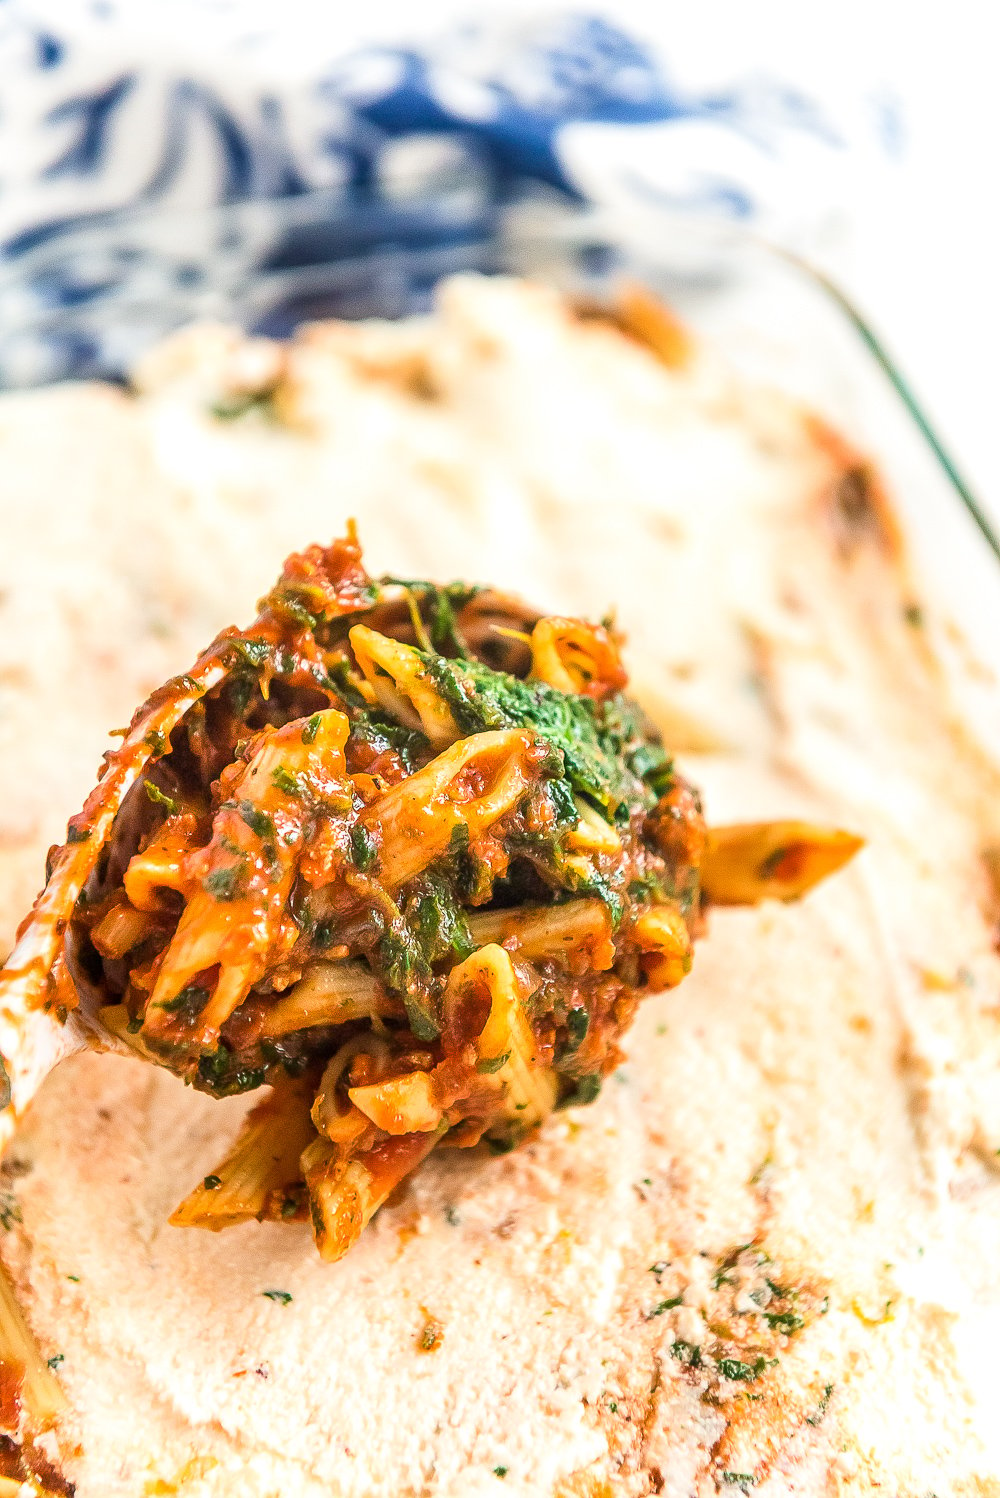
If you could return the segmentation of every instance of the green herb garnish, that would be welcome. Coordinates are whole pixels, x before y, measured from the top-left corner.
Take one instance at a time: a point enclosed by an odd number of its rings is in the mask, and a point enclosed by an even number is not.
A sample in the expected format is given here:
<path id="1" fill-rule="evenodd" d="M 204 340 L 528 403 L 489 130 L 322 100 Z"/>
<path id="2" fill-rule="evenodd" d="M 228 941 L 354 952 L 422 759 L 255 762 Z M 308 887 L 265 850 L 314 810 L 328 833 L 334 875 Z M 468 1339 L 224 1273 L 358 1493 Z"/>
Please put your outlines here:
<path id="1" fill-rule="evenodd" d="M 165 793 L 153 782 L 146 780 L 144 786 L 147 797 L 155 804 L 163 806 L 168 815 L 176 815 L 179 810 L 178 803 L 171 797 Z"/>
<path id="2" fill-rule="evenodd" d="M 6 1231 L 10 1231 L 13 1225 L 23 1221 L 20 1205 L 12 1193 L 8 1191 L 1 1191 L 0 1196 L 0 1226 Z"/>
<path id="3" fill-rule="evenodd" d="M 242 891 L 246 874 L 246 864 L 242 860 L 214 870 L 202 879 L 202 888 L 220 901 L 227 902 L 235 900 Z"/>
<path id="4" fill-rule="evenodd" d="M 762 1313 L 770 1328 L 790 1336 L 805 1326 L 805 1319 L 791 1310 L 774 1312 L 766 1311 Z"/>
<path id="5" fill-rule="evenodd" d="M 276 831 L 273 819 L 269 813 L 257 808 L 249 800 L 241 800 L 238 809 L 242 820 L 258 838 L 267 841 L 275 841 Z"/>
<path id="6" fill-rule="evenodd" d="M 660 1301 L 656 1306 L 646 1313 L 646 1319 L 651 1320 L 683 1304 L 683 1296 L 679 1295 L 674 1297 Z"/>
<path id="7" fill-rule="evenodd" d="M 579 1078 L 572 1091 L 559 1101 L 558 1107 L 583 1106 L 593 1103 L 600 1093 L 602 1086 L 602 1079 L 600 1075 L 593 1073 Z"/>
<path id="8" fill-rule="evenodd" d="M 189 984 L 180 989 L 172 999 L 162 1001 L 156 1006 L 167 1012 L 182 1016 L 187 1019 L 193 1019 L 202 1011 L 210 996 L 210 991 L 204 986 Z"/>
<path id="9" fill-rule="evenodd" d="M 692 1367 L 700 1367 L 702 1363 L 701 1349 L 698 1345 L 676 1339 L 670 1346 L 670 1355 L 685 1365 Z"/>
<path id="10" fill-rule="evenodd" d="M 351 850 L 354 863 L 360 872 L 365 872 L 377 862 L 378 850 L 373 836 L 363 824 L 355 823 L 352 827 L 350 833 Z"/>
<path id="11" fill-rule="evenodd" d="M 722 1377 L 735 1381 L 748 1382 L 756 1379 L 770 1366 L 774 1364 L 777 1360 L 767 1358 L 762 1355 L 756 1358 L 752 1364 L 733 1358 L 726 1357 L 716 1360 L 718 1370 Z"/>
<path id="12" fill-rule="evenodd" d="M 274 417 L 273 388 L 262 391 L 252 391 L 230 394 L 220 398 L 209 406 L 210 414 L 217 420 L 223 422 L 236 421 L 255 411 L 269 417 Z"/>
<path id="13" fill-rule="evenodd" d="M 571 1009 L 566 1016 L 566 1026 L 568 1034 L 566 1052 L 576 1052 L 588 1035 L 590 1020 L 589 1011 L 584 1007 Z"/>
<path id="14" fill-rule="evenodd" d="M 812 1415 L 806 1417 L 806 1423 L 814 1427 L 820 1424 L 826 1412 L 835 1386 L 831 1383 L 825 1386 L 823 1395 Z"/>
<path id="15" fill-rule="evenodd" d="M 287 795 L 298 796 L 302 795 L 302 786 L 299 778 L 284 767 L 279 765 L 272 772 L 272 781 L 273 785 Z"/>
<path id="16" fill-rule="evenodd" d="M 497 1073 L 507 1064 L 511 1057 L 511 1053 L 509 1050 L 498 1056 L 491 1058 L 482 1058 L 476 1061 L 476 1072 L 491 1075 Z"/>

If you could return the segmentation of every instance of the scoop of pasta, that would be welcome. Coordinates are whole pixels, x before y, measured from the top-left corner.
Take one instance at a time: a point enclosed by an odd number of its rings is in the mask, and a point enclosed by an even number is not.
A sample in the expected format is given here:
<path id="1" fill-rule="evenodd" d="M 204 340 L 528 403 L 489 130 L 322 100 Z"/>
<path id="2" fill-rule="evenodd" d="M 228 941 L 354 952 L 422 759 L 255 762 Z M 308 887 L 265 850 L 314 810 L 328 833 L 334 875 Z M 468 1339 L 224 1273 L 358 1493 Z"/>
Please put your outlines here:
<path id="1" fill-rule="evenodd" d="M 394 1187 L 435 1148 L 486 1143 L 499 1152 L 515 1147 L 557 1107 L 592 1101 L 620 1055 L 618 1043 L 644 993 L 677 984 L 688 971 L 707 891 L 721 902 L 795 897 L 852 855 L 858 839 L 797 823 L 706 831 L 697 794 L 678 773 L 652 725 L 628 695 L 616 636 L 602 625 L 540 615 L 493 589 L 368 578 L 355 535 L 290 558 L 251 629 L 224 631 L 188 674 L 166 684 L 140 710 L 50 864 L 48 880 L 0 980 L 1 1123 L 8 1130 L 49 1065 L 84 1040 L 137 1053 L 217 1096 L 269 1086 L 228 1155 L 174 1212 L 174 1223 L 218 1228 L 249 1219 L 310 1219 L 323 1258 L 341 1257 Z"/>

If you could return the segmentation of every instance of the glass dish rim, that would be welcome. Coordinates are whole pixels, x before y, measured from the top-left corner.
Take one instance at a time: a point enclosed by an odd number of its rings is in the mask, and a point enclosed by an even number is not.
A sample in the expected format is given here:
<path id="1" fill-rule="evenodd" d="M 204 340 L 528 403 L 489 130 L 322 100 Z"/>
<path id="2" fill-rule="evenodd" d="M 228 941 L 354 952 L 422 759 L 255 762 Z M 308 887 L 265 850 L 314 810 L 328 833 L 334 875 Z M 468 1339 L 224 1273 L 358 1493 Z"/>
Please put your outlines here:
<path id="1" fill-rule="evenodd" d="M 325 211 L 324 222 L 346 222 L 362 208 L 385 215 L 385 235 L 373 234 L 366 253 L 300 267 L 309 279 L 322 277 L 324 267 L 360 265 L 379 243 L 391 245 L 390 229 L 417 223 L 451 229 L 471 254 L 476 248 L 485 253 L 517 242 L 508 236 L 509 215 L 539 208 L 560 213 L 563 223 L 590 229 L 593 239 L 628 247 L 628 237 L 615 227 L 613 209 L 581 201 L 542 184 L 508 203 L 489 198 L 476 183 L 459 181 L 432 196 L 406 193 L 405 182 L 397 183 L 395 195 L 374 200 L 363 193 L 344 194 L 343 189 L 319 189 L 282 198 L 260 198 L 190 208 L 124 205 L 103 210 L 72 224 L 55 225 L 28 248 L 12 254 L 8 248 L 0 249 L 0 291 L 17 285 L 54 260 L 65 260 L 104 241 L 112 247 L 119 231 L 159 223 L 170 226 L 222 224 L 270 216 L 275 230 L 317 222 L 317 212 Z M 694 231 L 729 253 L 755 251 L 800 273 L 853 332 L 859 345 L 890 386 L 938 471 L 971 519 L 999 565 L 1000 536 L 947 448 L 895 357 L 845 287 L 814 260 L 765 236 L 744 221 L 657 208 L 645 224 L 664 236 L 671 226 Z M 38 308 L 38 323 L 57 320 L 60 308 Z M 533 233 L 558 243 L 551 221 Z M 39 385 L 0 387 L 0 393 Z M 504 269 L 486 265 L 485 274 Z M 259 280 L 275 273 L 262 270 Z"/>

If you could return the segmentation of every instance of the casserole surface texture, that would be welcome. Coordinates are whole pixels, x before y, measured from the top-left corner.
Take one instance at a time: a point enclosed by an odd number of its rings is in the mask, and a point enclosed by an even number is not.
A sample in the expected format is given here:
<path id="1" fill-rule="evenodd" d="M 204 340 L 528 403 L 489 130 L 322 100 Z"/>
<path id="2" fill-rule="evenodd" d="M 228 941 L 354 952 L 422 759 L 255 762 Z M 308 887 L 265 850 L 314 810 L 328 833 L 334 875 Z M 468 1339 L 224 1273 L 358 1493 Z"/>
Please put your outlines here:
<path id="1" fill-rule="evenodd" d="M 46 1357 L 56 1358 L 72 1414 L 42 1445 L 82 1498 L 179 1491 L 192 1495 L 598 1495 L 1000 1492 L 991 1350 L 1000 1334 L 1000 973 L 987 849 L 999 842 L 1000 775 L 955 723 L 933 640 L 946 623 L 913 593 L 895 524 L 864 461 L 812 416 L 773 393 L 745 388 L 705 351 L 645 344 L 525 283 L 459 278 L 443 286 L 433 318 L 396 325 L 317 325 L 284 352 L 211 327 L 180 334 L 144 361 L 135 397 L 88 385 L 7 397 L 0 404 L 5 538 L 0 591 L 0 950 L 37 890 L 45 851 L 80 804 L 112 727 L 226 623 L 247 617 L 286 552 L 337 535 L 354 515 L 374 571 L 487 580 L 553 612 L 598 617 L 615 604 L 636 691 L 718 823 L 792 816 L 854 828 L 869 844 L 849 869 L 796 905 L 715 911 L 683 986 L 644 1003 L 624 1045 L 629 1059 L 592 1106 L 556 1116 L 525 1148 L 503 1157 L 436 1156 L 339 1265 L 316 1260 L 307 1226 L 245 1225 L 217 1235 L 168 1227 L 172 1207 L 212 1167 L 255 1099 L 209 1100 L 168 1075 L 118 1057 L 73 1057 L 50 1079 L 4 1163 L 2 1253 Z"/>

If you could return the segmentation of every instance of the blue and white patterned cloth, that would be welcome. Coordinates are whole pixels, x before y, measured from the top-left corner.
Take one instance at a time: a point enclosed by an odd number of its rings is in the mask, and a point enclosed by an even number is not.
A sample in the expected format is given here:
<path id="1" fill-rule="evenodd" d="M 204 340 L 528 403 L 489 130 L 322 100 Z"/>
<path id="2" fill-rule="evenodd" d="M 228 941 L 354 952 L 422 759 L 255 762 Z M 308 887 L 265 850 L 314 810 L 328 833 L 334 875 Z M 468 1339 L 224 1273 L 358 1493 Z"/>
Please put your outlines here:
<path id="1" fill-rule="evenodd" d="M 292 24 L 286 7 L 233 0 L 0 0 L 0 384 L 29 384 L 70 375 L 120 375 L 152 338 L 195 316 L 232 317 L 280 333 L 303 316 L 402 312 L 422 307 L 437 276 L 459 265 L 490 264 L 501 228 L 519 208 L 594 203 L 621 215 L 707 214 L 725 222 L 752 220 L 773 237 L 792 238 L 841 206 L 852 145 L 877 152 L 891 146 L 892 118 L 852 120 L 770 78 L 748 78 L 711 93 L 682 88 L 648 47 L 598 15 L 550 14 L 456 25 L 414 42 L 338 50 L 336 28 L 313 7 L 317 25 Z"/>

